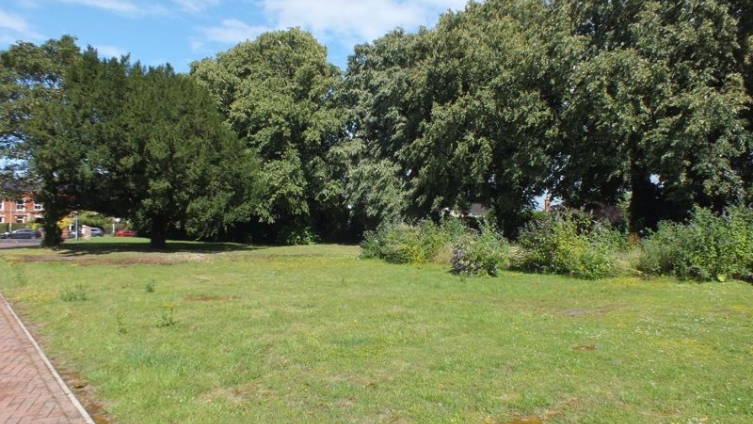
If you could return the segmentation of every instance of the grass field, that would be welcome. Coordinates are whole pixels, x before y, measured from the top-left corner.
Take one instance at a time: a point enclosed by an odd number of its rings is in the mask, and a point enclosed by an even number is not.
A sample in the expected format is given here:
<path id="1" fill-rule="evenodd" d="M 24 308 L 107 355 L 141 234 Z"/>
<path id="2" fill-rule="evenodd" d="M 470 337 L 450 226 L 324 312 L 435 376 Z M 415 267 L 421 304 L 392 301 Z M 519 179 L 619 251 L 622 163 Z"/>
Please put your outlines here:
<path id="1" fill-rule="evenodd" d="M 753 287 L 740 282 L 693 284 L 666 279 L 644 280 L 630 278 L 584 281 L 560 277 L 505 273 L 497 278 L 463 278 L 449 274 L 445 265 L 400 266 L 359 259 L 357 246 L 312 246 L 281 248 L 245 247 L 237 245 L 173 244 L 169 252 L 150 253 L 142 240 L 105 240 L 67 245 L 65 250 L 23 249 L 0 251 L 0 289 L 39 336 L 46 352 L 72 383 L 99 404 L 88 402 L 99 422 L 132 423 L 492 423 L 753 423 Z"/>

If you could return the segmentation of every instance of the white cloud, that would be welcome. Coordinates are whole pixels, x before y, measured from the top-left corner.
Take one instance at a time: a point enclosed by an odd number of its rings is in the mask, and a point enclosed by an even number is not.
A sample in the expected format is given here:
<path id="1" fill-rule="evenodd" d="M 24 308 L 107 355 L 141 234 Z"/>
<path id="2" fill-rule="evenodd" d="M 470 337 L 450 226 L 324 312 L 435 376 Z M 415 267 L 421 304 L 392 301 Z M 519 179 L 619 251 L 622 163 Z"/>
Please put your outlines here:
<path id="1" fill-rule="evenodd" d="M 40 5 L 34 0 L 16 0 L 16 2 L 15 2 L 19 7 L 29 9 L 36 9 L 40 7 Z"/>
<path id="2" fill-rule="evenodd" d="M 220 0 L 172 0 L 179 6 L 184 10 L 190 12 L 195 13 L 203 11 L 208 8 L 217 6 L 220 4 Z"/>
<path id="3" fill-rule="evenodd" d="M 315 6 L 308 0 L 263 0 L 263 7 L 268 17 L 277 23 L 277 28 L 300 27 L 311 31 L 318 37 L 329 39 L 350 38 L 360 41 L 371 41 L 398 27 L 409 29 L 432 24 L 440 14 L 450 9 L 458 10 L 464 7 L 467 0 L 362 0 L 358 1 L 346 0 L 329 0 L 317 2 Z"/>
<path id="4" fill-rule="evenodd" d="M 100 57 L 106 57 L 106 58 L 110 57 L 119 58 L 128 54 L 127 52 L 122 49 L 118 47 L 106 45 L 92 45 L 97 51 Z"/>
<path id="5" fill-rule="evenodd" d="M 14 42 L 19 39 L 26 41 L 38 41 L 44 39 L 43 35 L 35 31 L 21 16 L 15 15 L 0 9 L 0 38 L 5 41 L 12 40 Z"/>
<path id="6" fill-rule="evenodd" d="M 199 13 L 211 7 L 215 7 L 221 5 L 221 0 L 171 0 L 172 8 L 168 3 L 163 1 L 145 0 L 55 0 L 59 2 L 95 8 L 121 15 L 131 16 L 160 15 L 172 15 L 178 12 Z"/>
<path id="7" fill-rule="evenodd" d="M 142 10 L 138 5 L 127 0 L 59 0 L 65 3 L 76 4 L 97 8 L 116 13 L 132 15 L 141 14 Z"/>
<path id="8" fill-rule="evenodd" d="M 221 25 L 210 27 L 202 27 L 198 29 L 203 36 L 191 39 L 190 43 L 194 51 L 204 50 L 212 43 L 231 45 L 256 37 L 266 31 L 298 27 L 311 32 L 320 42 L 348 50 L 355 44 L 372 41 L 399 27 L 410 31 L 422 26 L 433 26 L 441 14 L 449 10 L 459 10 L 465 7 L 467 0 L 319 0 L 315 2 L 311 0 L 248 0 L 251 9 L 243 16 L 256 16 L 258 21 L 260 10 L 265 23 L 258 25 L 250 25 L 240 20 L 238 16 L 222 21 Z M 202 2 L 199 0 L 173 0 L 183 2 Z"/>
<path id="9" fill-rule="evenodd" d="M 84 6 L 95 8 L 120 15 L 130 16 L 159 15 L 164 15 L 169 14 L 169 10 L 163 5 L 156 4 L 155 2 L 138 2 L 131 0 L 57 0 L 59 2 Z"/>
<path id="10" fill-rule="evenodd" d="M 212 27 L 205 27 L 200 29 L 208 41 L 229 44 L 236 44 L 243 41 L 256 38 L 260 34 L 271 29 L 263 26 L 250 26 L 241 21 L 234 19 L 227 19 L 222 21 L 220 26 Z M 195 41 L 194 44 L 199 45 Z"/>

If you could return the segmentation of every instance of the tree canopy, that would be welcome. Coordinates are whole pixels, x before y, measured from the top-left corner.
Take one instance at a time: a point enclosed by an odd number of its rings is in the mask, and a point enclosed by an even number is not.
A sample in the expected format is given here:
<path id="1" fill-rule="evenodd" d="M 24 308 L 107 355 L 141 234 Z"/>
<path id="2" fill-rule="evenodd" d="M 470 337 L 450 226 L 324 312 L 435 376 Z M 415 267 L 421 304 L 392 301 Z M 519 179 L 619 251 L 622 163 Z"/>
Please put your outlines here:
<path id="1" fill-rule="evenodd" d="M 256 215 L 278 239 L 295 238 L 310 231 L 327 227 L 328 221 L 342 209 L 342 184 L 336 173 L 335 159 L 331 157 L 330 150 L 339 142 L 343 129 L 342 113 L 333 100 L 340 81 L 340 70 L 327 62 L 325 47 L 318 43 L 311 34 L 297 29 L 265 33 L 255 40 L 242 43 L 212 59 L 208 59 L 192 64 L 191 75 L 211 91 L 224 118 L 241 140 L 261 157 L 264 180 L 264 191 Z"/>
<path id="2" fill-rule="evenodd" d="M 352 237 L 387 220 L 437 218 L 446 209 L 466 210 L 475 202 L 491 208 L 504 231 L 513 235 L 537 199 L 547 193 L 574 207 L 593 202 L 612 204 L 628 197 L 632 231 L 654 228 L 661 219 L 683 220 L 697 205 L 721 211 L 730 204 L 750 203 L 753 195 L 753 19 L 749 3 L 739 0 L 576 1 L 488 0 L 468 3 L 464 11 L 443 13 L 435 27 L 410 33 L 397 28 L 372 42 L 356 46 L 344 71 L 327 62 L 326 48 L 300 28 L 270 32 L 191 65 L 190 76 L 177 74 L 168 66 L 146 68 L 125 58 L 101 60 L 93 49 L 81 52 L 69 36 L 37 46 L 22 42 L 0 53 L 0 135 L 7 177 L 22 178 L 37 188 L 51 220 L 81 206 L 131 219 L 161 247 L 169 230 L 200 237 L 217 237 L 228 231 L 258 240 L 290 242 Z"/>
<path id="3" fill-rule="evenodd" d="M 37 196 L 45 206 L 45 243 L 56 247 L 60 242 L 60 230 L 55 224 L 72 210 L 83 209 L 93 210 L 132 220 L 138 229 L 150 236 L 154 247 L 164 247 L 168 231 L 175 229 L 198 236 L 210 236 L 220 232 L 231 223 L 247 217 L 256 199 L 256 159 L 223 123 L 208 92 L 187 76 L 176 74 L 169 66 L 146 68 L 137 63 L 130 64 L 129 58 L 102 60 L 91 47 L 62 69 L 60 83 L 54 87 L 56 98 L 36 105 L 29 113 L 22 135 L 14 140 L 14 149 L 23 153 L 24 173 L 35 181 Z"/>

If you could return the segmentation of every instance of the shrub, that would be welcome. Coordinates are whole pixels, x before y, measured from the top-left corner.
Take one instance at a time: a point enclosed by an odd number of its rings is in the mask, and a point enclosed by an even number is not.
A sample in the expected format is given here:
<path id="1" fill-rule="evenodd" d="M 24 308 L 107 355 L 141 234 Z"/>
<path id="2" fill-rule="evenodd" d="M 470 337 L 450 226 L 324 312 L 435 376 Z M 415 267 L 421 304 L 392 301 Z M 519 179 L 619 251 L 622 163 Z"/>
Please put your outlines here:
<path id="1" fill-rule="evenodd" d="M 424 263 L 433 259 L 442 248 L 452 241 L 454 234 L 459 229 L 455 222 L 447 221 L 439 226 L 431 221 L 424 220 L 415 225 L 400 222 L 382 224 L 374 231 L 367 232 L 361 245 L 363 258 L 379 258 L 391 263 Z"/>
<path id="2" fill-rule="evenodd" d="M 314 244 L 318 241 L 318 237 L 310 227 L 291 224 L 284 227 L 277 236 L 277 243 L 285 245 L 310 245 Z"/>
<path id="3" fill-rule="evenodd" d="M 510 249 L 507 240 L 498 232 L 494 226 L 483 222 L 480 227 L 480 232 L 462 234 L 454 243 L 452 255 L 452 272 L 465 275 L 471 274 L 476 275 L 487 275 L 496 276 L 499 270 L 507 268 L 510 264 L 509 255 Z"/>
<path id="4" fill-rule="evenodd" d="M 571 275 L 579 278 L 590 279 L 600 278 L 608 275 L 613 267 L 615 242 L 619 237 L 607 224 L 594 221 L 588 214 L 576 211 L 548 214 L 543 218 L 529 223 L 522 231 L 519 240 L 521 251 L 515 261 L 515 267 L 531 272 Z"/>
<path id="5" fill-rule="evenodd" d="M 638 269 L 650 275 L 671 275 L 681 279 L 691 279 L 703 281 L 717 280 L 722 281 L 728 278 L 736 278 L 750 280 L 753 276 L 753 210 L 741 207 L 731 207 L 725 215 L 719 216 L 706 209 L 696 208 L 687 224 L 662 222 L 656 232 L 641 242 L 641 254 L 638 260 Z"/>
<path id="6" fill-rule="evenodd" d="M 466 225 L 463 220 L 455 217 L 449 216 L 445 216 L 440 222 L 440 229 L 445 238 L 450 242 L 454 242 L 468 233 L 468 229 Z"/>

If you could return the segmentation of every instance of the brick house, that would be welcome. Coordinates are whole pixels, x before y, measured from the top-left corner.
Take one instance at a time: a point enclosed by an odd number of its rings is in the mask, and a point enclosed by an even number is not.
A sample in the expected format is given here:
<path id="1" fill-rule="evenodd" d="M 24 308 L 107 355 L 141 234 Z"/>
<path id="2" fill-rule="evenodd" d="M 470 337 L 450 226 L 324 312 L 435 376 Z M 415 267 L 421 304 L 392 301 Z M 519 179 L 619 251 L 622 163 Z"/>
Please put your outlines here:
<path id="1" fill-rule="evenodd" d="M 0 223 L 6 223 L 16 225 L 21 225 L 25 226 L 35 222 L 43 217 L 43 205 L 35 201 L 31 195 L 25 195 L 19 199 L 5 198 L 0 203 Z"/>

